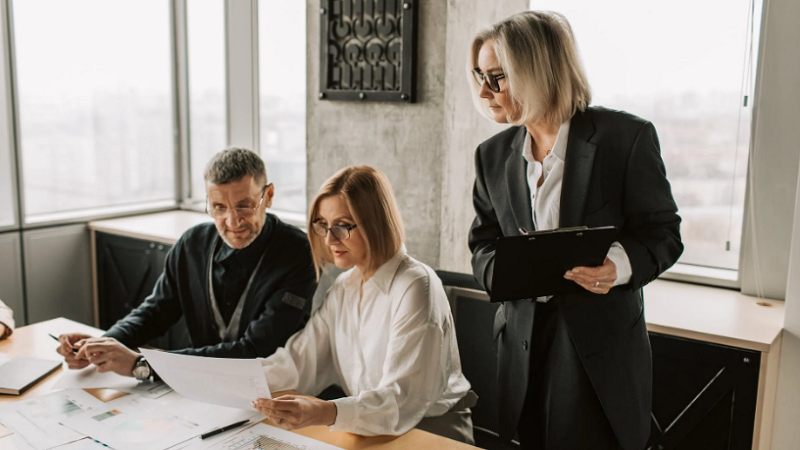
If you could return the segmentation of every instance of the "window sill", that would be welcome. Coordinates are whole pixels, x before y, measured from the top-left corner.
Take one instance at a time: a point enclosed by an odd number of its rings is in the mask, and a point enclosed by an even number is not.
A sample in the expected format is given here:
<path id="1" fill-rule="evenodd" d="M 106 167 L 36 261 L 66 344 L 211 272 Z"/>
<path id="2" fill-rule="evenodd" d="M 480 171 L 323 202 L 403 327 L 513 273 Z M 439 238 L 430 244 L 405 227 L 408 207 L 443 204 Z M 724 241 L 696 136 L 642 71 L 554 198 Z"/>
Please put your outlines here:
<path id="1" fill-rule="evenodd" d="M 25 218 L 23 228 L 28 229 L 90 221 L 125 216 L 136 214 L 145 214 L 173 210 L 178 206 L 177 202 L 173 199 L 162 200 L 114 206 L 69 211 L 54 213 L 33 215 Z"/>
<path id="2" fill-rule="evenodd" d="M 737 290 L 740 290 L 740 284 L 738 271 L 734 270 L 714 268 L 677 263 L 658 278 L 664 280 L 676 281 Z"/>
<path id="3" fill-rule="evenodd" d="M 730 290 L 671 281 L 657 280 L 644 287 L 645 314 L 648 331 L 679 337 L 734 347 L 764 352 L 774 350 L 784 325 L 785 303 L 781 301 L 761 299 Z"/>

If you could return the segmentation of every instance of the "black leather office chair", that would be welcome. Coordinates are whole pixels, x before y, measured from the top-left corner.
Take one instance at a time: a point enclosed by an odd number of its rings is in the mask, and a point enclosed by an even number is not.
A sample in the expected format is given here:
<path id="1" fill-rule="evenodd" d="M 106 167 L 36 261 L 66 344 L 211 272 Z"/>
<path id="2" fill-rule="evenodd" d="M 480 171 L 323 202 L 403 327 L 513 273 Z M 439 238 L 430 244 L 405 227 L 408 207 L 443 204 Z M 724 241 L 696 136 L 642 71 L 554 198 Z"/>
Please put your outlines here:
<path id="1" fill-rule="evenodd" d="M 511 445 L 501 444 L 499 440 L 498 406 L 497 399 L 497 345 L 492 336 L 495 313 L 500 304 L 490 303 L 488 296 L 472 275 L 442 271 L 436 271 L 442 281 L 448 296 L 453 314 L 463 373 L 470 382 L 473 390 L 479 397 L 478 403 L 472 410 L 472 416 L 476 445 L 482 448 L 493 450 L 504 450 L 519 449 L 519 444 L 513 441 Z"/>

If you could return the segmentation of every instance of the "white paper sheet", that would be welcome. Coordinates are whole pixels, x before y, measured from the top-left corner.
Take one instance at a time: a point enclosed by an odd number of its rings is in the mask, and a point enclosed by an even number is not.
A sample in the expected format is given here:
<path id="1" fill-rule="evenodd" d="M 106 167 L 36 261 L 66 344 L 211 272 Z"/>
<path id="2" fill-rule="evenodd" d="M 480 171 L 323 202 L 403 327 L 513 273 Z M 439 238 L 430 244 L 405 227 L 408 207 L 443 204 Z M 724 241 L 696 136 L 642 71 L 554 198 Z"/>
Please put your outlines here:
<path id="1" fill-rule="evenodd" d="M 206 450 L 218 443 L 222 442 L 228 439 L 232 436 L 254 426 L 266 418 L 259 413 L 255 413 L 249 420 L 251 422 L 242 426 L 216 435 L 206 439 L 200 439 L 199 436 L 170 448 L 167 450 Z"/>
<path id="2" fill-rule="evenodd" d="M 119 387 L 115 389 L 132 394 L 137 394 L 145 398 L 156 399 L 173 391 L 172 388 L 162 381 L 142 381 L 131 387 Z"/>
<path id="3" fill-rule="evenodd" d="M 61 389 L 78 388 L 82 389 L 105 388 L 113 389 L 134 394 L 138 394 L 148 398 L 157 398 L 170 392 L 172 389 L 162 382 L 140 382 L 134 378 L 122 376 L 112 372 L 99 373 L 94 365 L 90 366 L 79 370 L 62 370 L 62 374 L 54 386 L 54 389 Z"/>
<path id="4" fill-rule="evenodd" d="M 218 405 L 255 411 L 250 402 L 258 398 L 271 398 L 269 387 L 260 361 L 256 359 L 226 359 L 181 355 L 145 349 L 140 349 L 151 366 L 168 385 L 183 396 L 189 399 Z"/>
<path id="5" fill-rule="evenodd" d="M 341 448 L 294 433 L 278 428 L 261 423 L 242 432 L 220 443 L 213 446 L 210 450 L 241 450 L 264 449 L 297 450 L 342 450 Z"/>
<path id="6" fill-rule="evenodd" d="M 61 446 L 53 450 L 109 450 L 109 447 L 90 438 L 86 438 L 66 445 L 65 446 Z"/>
<path id="7" fill-rule="evenodd" d="M 34 397 L 10 404 L 0 411 L 0 423 L 15 432 L 17 438 L 25 441 L 29 446 L 39 450 L 44 450 L 81 439 L 87 436 L 58 424 L 68 418 L 96 408 L 102 408 L 104 403 L 82 390 L 74 389 L 38 397 Z"/>
<path id="8" fill-rule="evenodd" d="M 157 399 L 149 399 L 136 395 L 125 396 L 105 403 L 104 407 L 73 416 L 63 422 L 64 425 L 101 442 L 117 450 L 156 450 L 168 448 L 216 428 L 250 418 L 252 412 L 191 401 L 173 392 Z"/>

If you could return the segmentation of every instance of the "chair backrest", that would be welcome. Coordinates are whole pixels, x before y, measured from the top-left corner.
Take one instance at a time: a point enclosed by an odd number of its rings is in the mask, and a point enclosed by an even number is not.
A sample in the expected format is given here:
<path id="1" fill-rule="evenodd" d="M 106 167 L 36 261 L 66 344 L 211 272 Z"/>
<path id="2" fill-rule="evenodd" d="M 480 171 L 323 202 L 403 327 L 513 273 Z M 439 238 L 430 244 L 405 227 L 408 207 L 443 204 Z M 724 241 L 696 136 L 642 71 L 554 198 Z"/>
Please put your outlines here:
<path id="1" fill-rule="evenodd" d="M 492 329 L 496 310 L 500 304 L 489 302 L 489 297 L 471 275 L 440 271 L 436 271 L 445 287 L 453 314 L 463 373 L 470 382 L 473 390 L 479 397 L 476 407 L 472 408 L 472 419 L 475 432 L 476 443 L 480 446 L 481 434 L 487 434 L 486 438 L 496 437 L 499 429 L 497 394 L 497 344 L 493 337 Z M 486 447 L 500 448 L 493 444 Z"/>

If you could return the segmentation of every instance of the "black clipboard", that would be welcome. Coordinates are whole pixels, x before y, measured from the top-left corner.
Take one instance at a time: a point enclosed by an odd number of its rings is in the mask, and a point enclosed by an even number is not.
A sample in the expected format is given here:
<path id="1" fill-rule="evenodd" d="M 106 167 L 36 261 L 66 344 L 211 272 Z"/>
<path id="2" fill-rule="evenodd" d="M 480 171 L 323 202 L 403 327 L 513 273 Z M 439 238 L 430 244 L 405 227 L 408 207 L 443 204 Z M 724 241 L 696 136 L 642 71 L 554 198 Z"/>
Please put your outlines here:
<path id="1" fill-rule="evenodd" d="M 509 301 L 544 296 L 582 292 L 586 292 L 584 288 L 572 281 L 564 278 L 566 271 L 579 266 L 593 267 L 602 265 L 617 235 L 618 229 L 613 226 L 592 228 L 582 227 L 551 230 L 531 233 L 519 236 L 500 237 L 497 241 L 490 299 L 493 302 Z"/>

